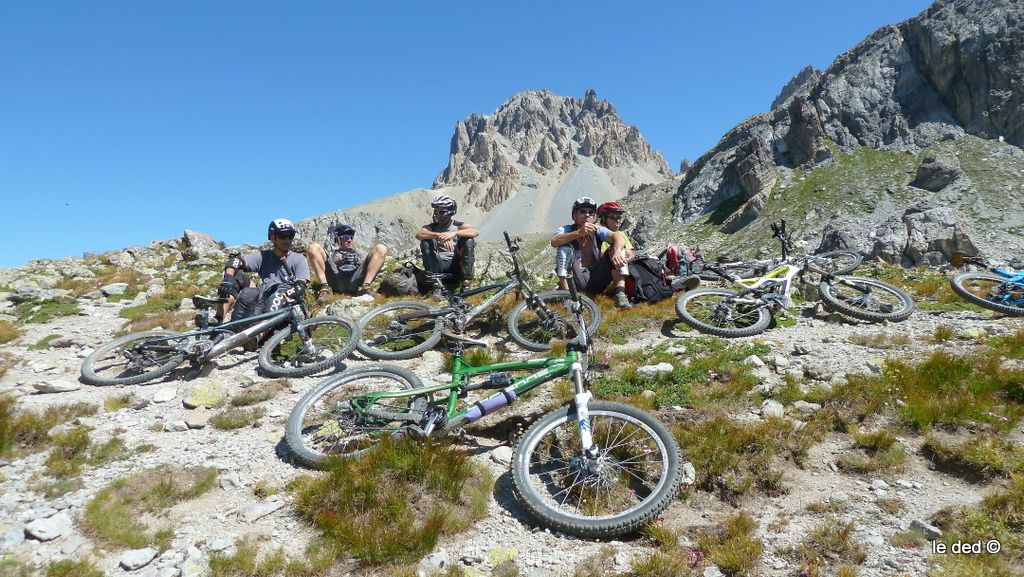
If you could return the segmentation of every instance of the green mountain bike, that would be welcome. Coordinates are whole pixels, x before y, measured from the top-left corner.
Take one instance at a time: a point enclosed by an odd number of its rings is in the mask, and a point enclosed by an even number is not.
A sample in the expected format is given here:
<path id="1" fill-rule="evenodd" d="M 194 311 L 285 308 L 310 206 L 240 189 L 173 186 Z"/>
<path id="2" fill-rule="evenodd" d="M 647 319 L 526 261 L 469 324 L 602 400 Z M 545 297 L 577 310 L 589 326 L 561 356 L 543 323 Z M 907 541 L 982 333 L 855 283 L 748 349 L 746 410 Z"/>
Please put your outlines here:
<path id="1" fill-rule="evenodd" d="M 519 441 L 512 460 L 512 478 L 515 490 L 526 510 L 544 525 L 582 537 L 611 537 L 635 531 L 667 508 L 677 493 L 681 481 L 680 448 L 668 429 L 652 415 L 627 404 L 593 400 L 588 388 L 591 346 L 587 332 L 581 329 L 563 356 L 473 367 L 464 360 L 462 350 L 487 343 L 447 333 L 454 354 L 451 383 L 426 386 L 412 372 L 400 367 L 379 365 L 358 369 L 327 379 L 303 396 L 291 412 L 286 428 L 286 443 L 297 461 L 316 468 L 330 457 L 355 457 L 371 449 L 383 438 L 400 435 L 423 438 L 451 433 L 507 405 L 539 385 L 567 376 L 575 387 L 574 402 L 546 414 L 532 424 Z M 471 390 L 494 389 L 496 393 L 468 406 L 460 402 Z M 577 327 L 585 325 L 585 315 L 574 287 L 570 290 Z M 533 371 L 525 376 L 512 376 L 512 371 Z"/>

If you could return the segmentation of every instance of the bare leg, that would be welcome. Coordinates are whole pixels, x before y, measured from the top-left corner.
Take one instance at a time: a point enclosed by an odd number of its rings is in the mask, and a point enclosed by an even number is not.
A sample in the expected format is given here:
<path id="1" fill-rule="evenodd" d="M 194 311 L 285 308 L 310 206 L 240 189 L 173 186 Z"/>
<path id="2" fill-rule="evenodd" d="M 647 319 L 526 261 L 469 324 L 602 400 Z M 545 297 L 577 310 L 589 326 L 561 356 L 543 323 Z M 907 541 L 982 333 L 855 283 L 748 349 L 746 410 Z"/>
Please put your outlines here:
<path id="1" fill-rule="evenodd" d="M 388 251 L 386 246 L 382 244 L 377 244 L 370 253 L 366 268 L 366 275 L 363 284 L 367 285 L 371 284 L 382 267 L 385 261 Z"/>
<path id="2" fill-rule="evenodd" d="M 323 285 L 327 285 L 326 273 L 325 273 L 327 254 L 323 246 L 314 242 L 308 245 L 307 250 L 307 259 L 317 281 Z"/>

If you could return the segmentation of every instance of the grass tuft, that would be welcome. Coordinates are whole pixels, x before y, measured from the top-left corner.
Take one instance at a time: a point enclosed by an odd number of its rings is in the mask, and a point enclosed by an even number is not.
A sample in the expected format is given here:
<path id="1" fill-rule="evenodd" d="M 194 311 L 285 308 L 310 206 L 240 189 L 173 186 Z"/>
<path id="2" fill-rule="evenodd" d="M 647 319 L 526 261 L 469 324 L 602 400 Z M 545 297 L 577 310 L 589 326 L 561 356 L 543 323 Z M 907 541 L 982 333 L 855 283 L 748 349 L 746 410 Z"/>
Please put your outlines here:
<path id="1" fill-rule="evenodd" d="M 855 446 L 862 452 L 844 454 L 837 460 L 837 465 L 844 470 L 862 473 L 874 472 L 881 470 L 898 470 L 902 467 L 906 459 L 906 453 L 902 446 L 897 444 L 895 435 L 887 429 L 882 429 L 872 432 L 864 432 L 854 427 L 851 433 L 854 438 Z"/>
<path id="2" fill-rule="evenodd" d="M 486 508 L 478 506 L 489 498 L 493 482 L 486 470 L 472 464 L 465 452 L 445 444 L 413 442 L 387 439 L 363 458 L 334 460 L 328 464 L 326 474 L 297 486 L 297 507 L 301 515 L 315 525 L 320 531 L 327 550 L 356 557 L 366 565 L 375 565 L 416 560 L 432 550 L 442 535 L 461 531 L 483 516 Z M 473 495 L 485 495 L 477 500 Z"/>
<path id="3" fill-rule="evenodd" d="M 5 344 L 18 338 L 23 332 L 12 322 L 4 320 L 0 320 L 0 344 Z"/>
<path id="4" fill-rule="evenodd" d="M 77 403 L 50 407 L 41 412 L 19 410 L 16 406 L 16 400 L 9 395 L 0 395 L 0 456 L 13 456 L 17 454 L 32 452 L 47 448 L 51 441 L 48 433 L 54 426 L 71 421 L 76 418 L 96 414 L 97 406 L 85 403 Z"/>
<path id="5" fill-rule="evenodd" d="M 127 478 L 116 480 L 98 493 L 86 506 L 82 521 L 83 530 L 95 539 L 111 545 L 132 548 L 139 548 L 154 544 L 164 549 L 169 544 L 168 533 L 165 529 L 151 533 L 141 520 L 142 515 L 159 513 L 182 501 L 198 497 L 213 487 L 216 479 L 216 469 L 199 467 L 177 468 L 167 465 L 162 465 Z"/>
<path id="6" fill-rule="evenodd" d="M 949 444 L 944 442 L 935 435 L 927 435 L 921 451 L 943 469 L 959 471 L 969 478 L 978 479 L 1008 478 L 1015 474 L 1024 474 L 1024 446 L 994 435 L 977 435 L 960 444 Z"/>
<path id="7" fill-rule="evenodd" d="M 866 559 L 866 553 L 862 547 L 851 539 L 855 526 L 853 522 L 845 522 L 834 518 L 823 521 L 815 527 L 801 545 L 799 551 L 800 556 L 805 567 L 809 568 L 808 574 L 817 574 L 821 567 L 836 565 L 858 565 Z"/>
<path id="8" fill-rule="evenodd" d="M 282 379 L 265 382 L 249 388 L 234 396 L 230 400 L 230 406 L 239 407 L 253 405 L 273 399 L 281 391 L 288 390 L 290 386 L 287 379 Z"/>
<path id="9" fill-rule="evenodd" d="M 67 316 L 78 314 L 81 310 L 76 302 L 66 302 L 58 300 L 40 300 L 30 299 L 21 302 L 16 305 L 16 314 L 20 322 L 25 323 L 43 323 L 48 322 L 56 317 Z"/>
<path id="10" fill-rule="evenodd" d="M 250 409 L 232 408 L 224 409 L 217 414 L 210 418 L 210 424 L 218 429 L 227 430 L 231 430 L 254 426 L 265 415 L 266 411 L 263 407 L 255 407 Z"/>
<path id="11" fill-rule="evenodd" d="M 731 576 L 743 576 L 752 574 L 763 551 L 763 542 L 754 536 L 758 525 L 746 512 L 741 512 L 727 518 L 724 525 L 720 530 L 701 536 L 698 541 L 698 546 L 715 565 L 725 574 Z"/>

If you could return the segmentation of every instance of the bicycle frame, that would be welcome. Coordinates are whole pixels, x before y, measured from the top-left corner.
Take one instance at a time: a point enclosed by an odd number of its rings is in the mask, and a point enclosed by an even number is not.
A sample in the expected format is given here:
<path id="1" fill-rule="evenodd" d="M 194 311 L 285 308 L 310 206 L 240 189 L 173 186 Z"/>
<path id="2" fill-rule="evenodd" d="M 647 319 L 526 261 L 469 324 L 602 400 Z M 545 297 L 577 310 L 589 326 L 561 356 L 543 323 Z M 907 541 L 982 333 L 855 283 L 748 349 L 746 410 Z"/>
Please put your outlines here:
<path id="1" fill-rule="evenodd" d="M 1003 269 L 993 268 L 988 269 L 993 273 L 1005 278 L 1003 285 L 1015 285 L 1018 290 L 1024 291 L 1024 273 L 1012 272 Z M 1001 303 L 1012 306 L 1019 306 L 1024 305 L 1024 298 L 1004 301 Z"/>
<path id="2" fill-rule="evenodd" d="M 191 348 L 186 345 L 160 345 L 155 343 L 196 337 L 196 342 L 200 342 L 201 337 L 210 337 L 214 340 L 214 344 L 207 352 L 192 356 L 199 362 L 205 362 L 221 356 L 232 349 L 257 336 L 263 332 L 281 325 L 286 320 L 290 320 L 296 326 L 304 317 L 301 307 L 297 304 L 291 306 L 287 309 L 265 313 L 193 332 L 177 334 L 163 338 L 154 338 L 140 345 L 148 349 L 163 352 L 172 352 L 178 350 L 185 350 L 187 354 Z M 251 324 L 251 326 L 235 334 L 231 329 L 243 326 Z M 216 340 L 217 335 L 232 335 L 220 340 Z"/>

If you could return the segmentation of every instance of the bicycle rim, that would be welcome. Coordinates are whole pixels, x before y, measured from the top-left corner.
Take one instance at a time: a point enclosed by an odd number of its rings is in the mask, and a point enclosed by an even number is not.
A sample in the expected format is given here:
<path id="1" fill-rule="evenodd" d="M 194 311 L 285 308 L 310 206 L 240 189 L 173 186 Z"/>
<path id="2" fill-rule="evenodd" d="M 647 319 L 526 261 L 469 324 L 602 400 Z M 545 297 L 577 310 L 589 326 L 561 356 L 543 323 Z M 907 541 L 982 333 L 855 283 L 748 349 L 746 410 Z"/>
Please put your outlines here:
<path id="1" fill-rule="evenodd" d="M 721 336 L 745 336 L 763 331 L 770 323 L 770 313 L 762 306 L 738 305 L 727 300 L 735 296 L 732 291 L 713 289 L 699 289 L 682 294 L 677 301 L 677 313 L 682 320 L 700 331 Z"/>
<path id="2" fill-rule="evenodd" d="M 275 346 L 265 360 L 268 366 L 264 368 L 284 374 L 293 374 L 297 377 L 301 374 L 316 372 L 340 362 L 355 347 L 353 326 L 347 321 L 325 317 L 316 317 L 303 321 L 301 326 L 310 341 L 306 344 L 297 331 L 286 329 L 279 341 L 275 341 Z"/>
<path id="3" fill-rule="evenodd" d="M 148 332 L 125 336 L 101 347 L 84 361 L 82 369 L 83 380 L 94 385 L 129 384 L 139 383 L 154 379 L 169 373 L 184 360 L 184 354 L 179 350 L 154 350 L 145 344 L 155 341 L 160 347 L 184 345 L 184 339 L 179 338 L 171 339 L 175 333 Z"/>
<path id="4" fill-rule="evenodd" d="M 436 345 L 442 335 L 437 316 L 427 315 L 411 318 L 401 318 L 405 315 L 420 314 L 429 309 L 429 305 L 417 302 L 388 303 L 367 314 L 359 323 L 361 333 L 359 350 L 372 358 L 394 360 L 414 357 Z"/>
<path id="5" fill-rule="evenodd" d="M 516 460 L 515 485 L 527 507 L 543 521 L 567 532 L 587 536 L 611 536 L 635 530 L 666 508 L 673 498 L 680 479 L 678 448 L 667 431 L 660 424 L 657 430 L 632 408 L 612 408 L 613 403 L 594 403 L 590 411 L 593 439 L 599 455 L 593 460 L 580 454 L 579 426 L 573 413 L 565 411 L 538 422 L 536 428 L 525 435 Z"/>

